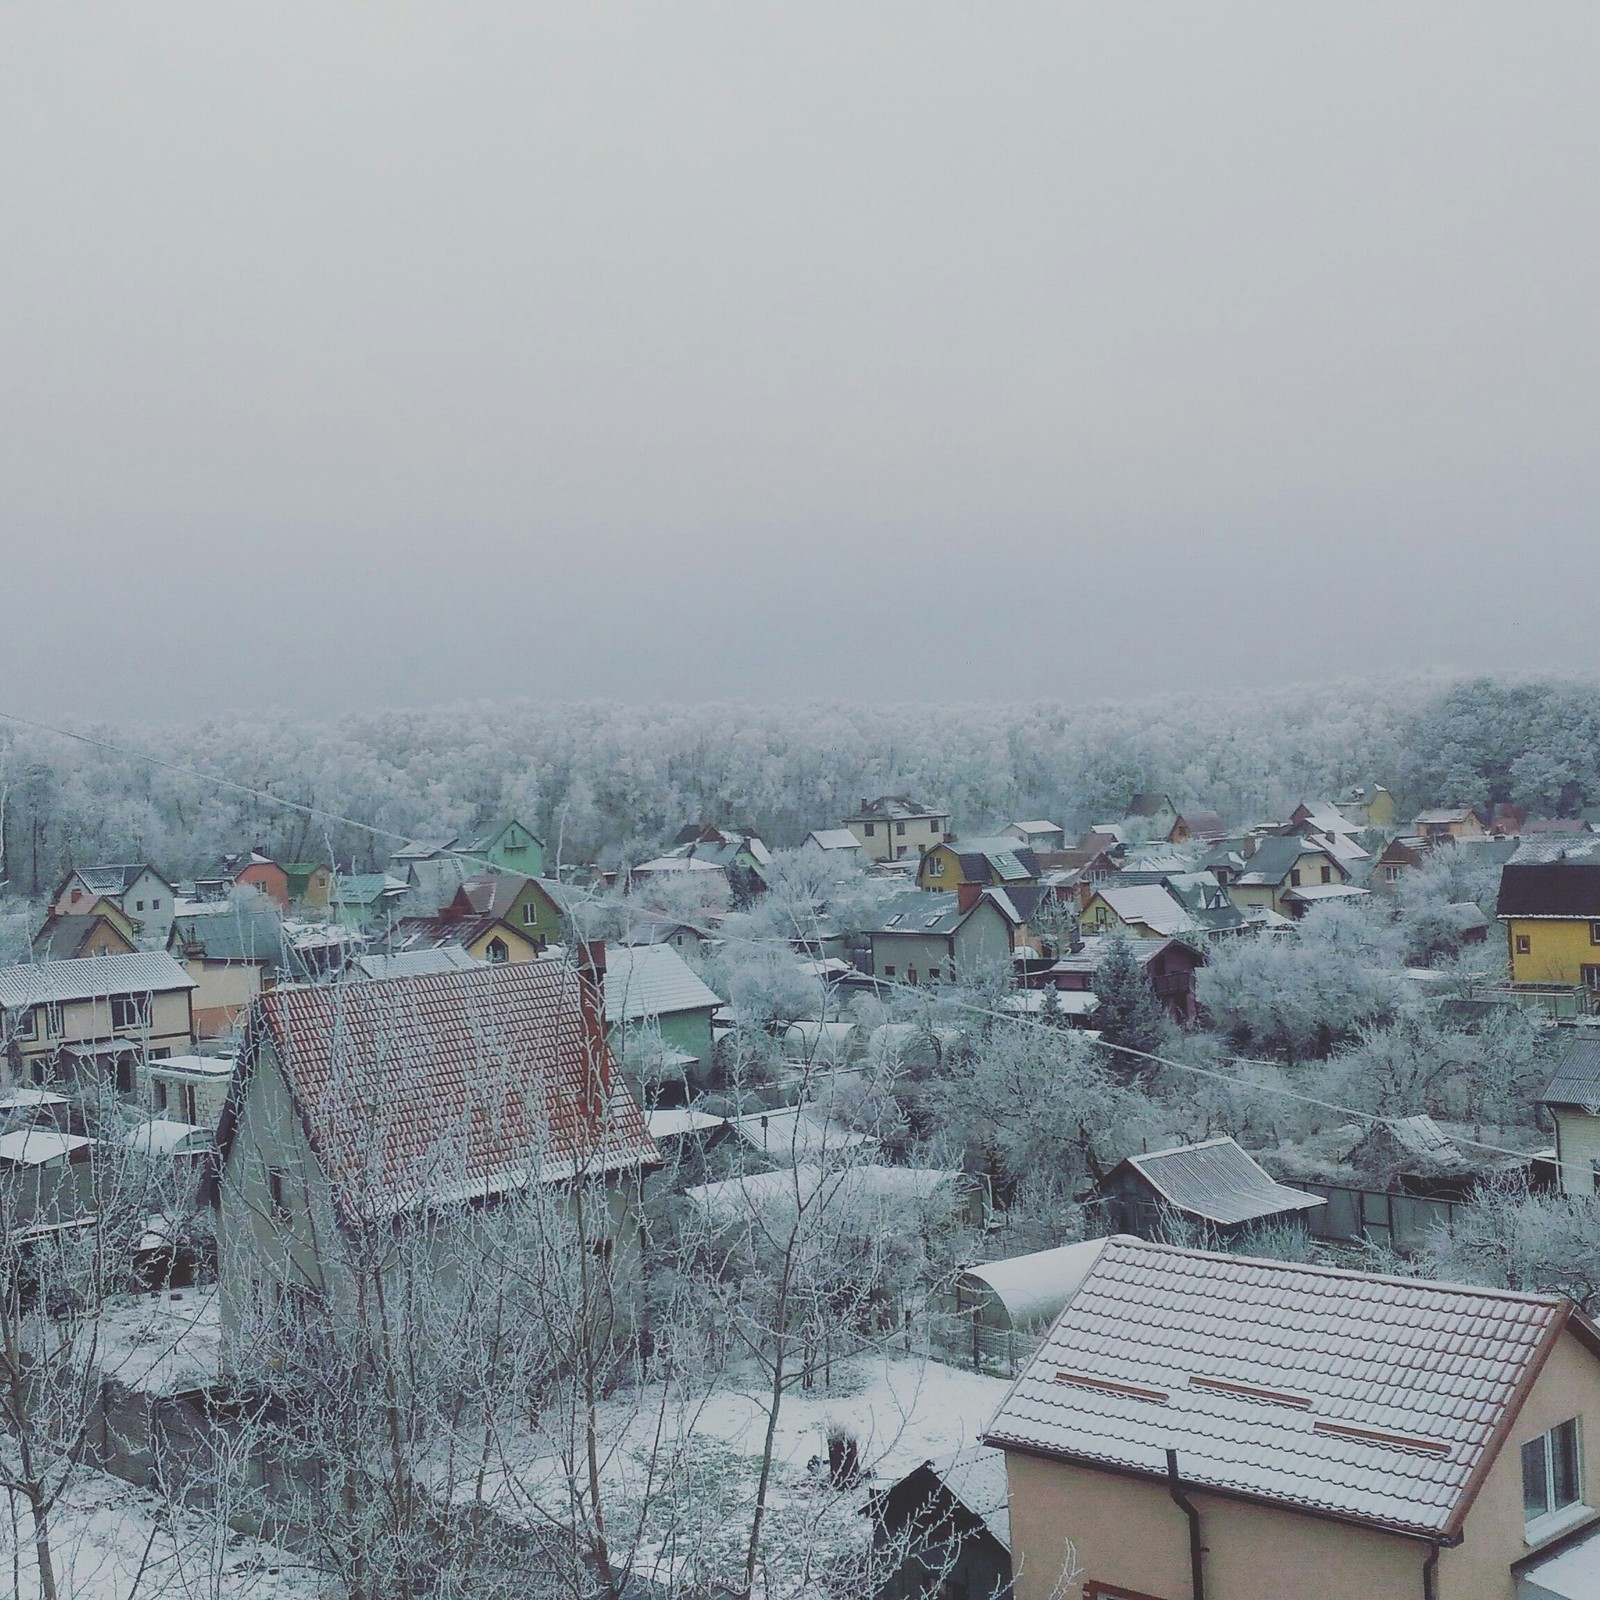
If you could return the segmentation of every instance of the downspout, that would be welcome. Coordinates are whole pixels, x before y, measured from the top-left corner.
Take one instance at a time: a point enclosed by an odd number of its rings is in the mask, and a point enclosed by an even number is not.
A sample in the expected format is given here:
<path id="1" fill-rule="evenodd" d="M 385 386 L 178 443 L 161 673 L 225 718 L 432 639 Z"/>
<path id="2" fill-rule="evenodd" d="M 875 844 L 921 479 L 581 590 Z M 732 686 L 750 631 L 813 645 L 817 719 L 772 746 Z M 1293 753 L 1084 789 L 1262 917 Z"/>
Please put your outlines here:
<path id="1" fill-rule="evenodd" d="M 1189 1540 L 1191 1571 L 1192 1600 L 1205 1600 L 1204 1586 L 1203 1553 L 1200 1518 L 1198 1511 L 1192 1503 L 1183 1493 L 1178 1471 L 1176 1450 L 1168 1449 L 1166 1453 L 1167 1474 L 1170 1497 L 1185 1514 L 1189 1523 Z"/>
<path id="2" fill-rule="evenodd" d="M 1441 1545 L 1436 1541 L 1430 1543 L 1428 1556 L 1422 1567 L 1423 1593 L 1423 1600 L 1438 1600 L 1437 1579 L 1437 1569 L 1441 1552 Z"/>

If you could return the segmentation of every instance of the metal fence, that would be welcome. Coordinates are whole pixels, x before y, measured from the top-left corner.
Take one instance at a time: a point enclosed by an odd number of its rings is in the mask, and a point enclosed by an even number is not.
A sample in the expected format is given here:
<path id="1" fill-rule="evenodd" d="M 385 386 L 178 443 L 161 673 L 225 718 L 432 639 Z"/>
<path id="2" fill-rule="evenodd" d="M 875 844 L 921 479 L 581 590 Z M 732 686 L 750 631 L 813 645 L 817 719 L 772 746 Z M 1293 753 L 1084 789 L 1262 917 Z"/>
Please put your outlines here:
<path id="1" fill-rule="evenodd" d="M 1328 1203 L 1304 1215 L 1308 1230 L 1314 1238 L 1342 1241 L 1364 1240 L 1383 1245 L 1405 1255 L 1424 1249 L 1433 1233 L 1451 1224 L 1460 1203 L 1430 1198 L 1307 1182 L 1297 1185 Z"/>

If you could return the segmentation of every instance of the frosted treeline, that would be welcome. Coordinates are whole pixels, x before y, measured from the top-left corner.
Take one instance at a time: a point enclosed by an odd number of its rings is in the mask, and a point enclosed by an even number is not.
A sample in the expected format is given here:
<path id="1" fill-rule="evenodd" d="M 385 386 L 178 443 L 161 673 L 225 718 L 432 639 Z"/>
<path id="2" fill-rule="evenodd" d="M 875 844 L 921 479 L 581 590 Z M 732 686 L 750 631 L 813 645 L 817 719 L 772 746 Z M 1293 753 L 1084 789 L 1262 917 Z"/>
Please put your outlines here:
<path id="1" fill-rule="evenodd" d="M 691 819 L 749 825 L 775 846 L 798 842 L 809 828 L 833 825 L 864 796 L 903 791 L 948 806 L 969 833 L 1015 817 L 1045 816 L 1073 828 L 1121 813 L 1131 790 L 1158 789 L 1241 822 L 1282 814 L 1299 799 L 1330 795 L 1348 783 L 1374 779 L 1394 788 L 1402 808 L 1513 799 L 1553 813 L 1600 802 L 1600 697 L 1593 682 L 1452 680 L 1436 677 L 1359 680 L 1120 702 L 1059 699 L 1014 704 L 874 705 L 843 703 L 646 705 L 517 702 L 347 716 L 331 722 L 244 713 L 188 726 L 77 726 L 100 738 L 405 837 L 448 834 L 489 815 L 513 814 L 537 829 L 566 862 L 633 860 Z M 380 865 L 390 840 L 329 819 L 300 817 L 265 800 L 31 729 L 0 723 L 5 862 L 12 893 L 35 893 L 71 863 L 147 858 L 174 872 L 196 870 L 224 851 L 259 845 L 288 860 L 330 856 L 344 868 Z"/>

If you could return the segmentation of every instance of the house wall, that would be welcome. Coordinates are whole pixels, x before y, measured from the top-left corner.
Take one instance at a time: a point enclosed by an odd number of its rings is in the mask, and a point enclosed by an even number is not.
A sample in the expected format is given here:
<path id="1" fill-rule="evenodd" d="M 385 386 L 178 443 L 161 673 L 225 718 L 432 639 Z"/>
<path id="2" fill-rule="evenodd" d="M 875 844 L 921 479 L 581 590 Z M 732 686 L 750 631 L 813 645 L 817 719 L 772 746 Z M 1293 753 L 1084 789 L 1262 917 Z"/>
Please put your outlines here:
<path id="1" fill-rule="evenodd" d="M 1340 864 L 1321 852 L 1306 852 L 1297 857 L 1282 882 L 1274 885 L 1248 885 L 1229 883 L 1227 893 L 1232 904 L 1238 908 L 1265 907 L 1282 915 L 1292 915 L 1292 909 L 1284 903 L 1283 896 L 1295 887 L 1310 887 L 1322 884 L 1322 867 L 1327 866 L 1330 870 L 1329 883 L 1340 884 L 1349 882 L 1350 873 Z M 1302 874 L 1299 886 L 1292 881 L 1295 870 Z"/>
<path id="2" fill-rule="evenodd" d="M 240 871 L 235 880 L 237 884 L 257 889 L 285 911 L 289 908 L 288 878 L 282 867 L 272 862 L 256 862 L 250 864 Z"/>
<path id="3" fill-rule="evenodd" d="M 533 940 L 504 922 L 498 922 L 463 947 L 477 960 L 488 961 L 490 944 L 497 938 L 506 943 L 508 954 L 507 959 L 511 962 L 521 962 L 534 959 L 540 952 Z"/>
<path id="4" fill-rule="evenodd" d="M 137 925 L 137 941 L 142 949 L 161 950 L 166 948 L 174 916 L 174 891 L 152 872 L 147 870 L 138 877 L 119 903 L 122 909 Z"/>
<path id="5" fill-rule="evenodd" d="M 543 876 L 544 871 L 544 854 L 542 844 L 530 831 L 514 822 L 506 827 L 484 858 L 505 870 L 533 877 Z"/>
<path id="6" fill-rule="evenodd" d="M 953 847 L 941 843 L 925 850 L 918 871 L 918 885 L 927 891 L 951 890 L 968 880 L 964 873 L 959 855 Z"/>
<path id="7" fill-rule="evenodd" d="M 1592 938 L 1592 925 L 1590 919 L 1525 919 L 1512 917 L 1505 920 L 1513 983 L 1577 985 L 1583 983 L 1583 966 L 1600 966 L 1600 945 Z M 1527 954 L 1518 954 L 1518 937 L 1525 937 L 1530 945 Z"/>
<path id="8" fill-rule="evenodd" d="M 505 920 L 528 937 L 548 943 L 559 943 L 562 939 L 562 918 L 559 909 L 544 890 L 535 882 L 530 880 L 518 893 L 507 910 Z"/>
<path id="9" fill-rule="evenodd" d="M 874 818 L 869 821 L 848 818 L 844 824 L 860 842 L 864 854 L 871 860 L 882 861 L 917 855 L 918 851 L 942 841 L 949 821 L 948 817 L 936 816 L 906 819 L 901 822 Z"/>
<path id="10" fill-rule="evenodd" d="M 141 1096 L 150 1115 L 158 1116 L 164 1112 L 172 1119 L 190 1121 L 196 1125 L 214 1130 L 219 1124 L 232 1076 L 231 1072 L 207 1072 L 185 1071 L 178 1067 L 168 1069 L 165 1063 L 154 1062 L 143 1065 L 138 1074 Z M 193 1116 L 189 1115 L 186 1101 L 193 1099 Z"/>
<path id="11" fill-rule="evenodd" d="M 64 1002 L 61 1007 L 63 1028 L 58 1035 L 48 1032 L 46 1005 L 32 1007 L 35 1037 L 14 1039 L 24 1081 L 31 1077 L 31 1064 L 37 1059 L 51 1056 L 62 1044 L 122 1038 L 141 1043 L 148 1052 L 184 1053 L 193 1042 L 189 989 L 155 992 L 151 997 L 149 1028 L 112 1028 L 110 997 Z"/>
<path id="12" fill-rule="evenodd" d="M 953 937 L 954 955 L 958 976 L 964 979 L 980 971 L 1009 963 L 1013 947 L 1013 930 L 1005 916 L 991 901 L 984 899 L 958 927 Z"/>
<path id="13" fill-rule="evenodd" d="M 1600 1361 L 1568 1332 L 1562 1336 L 1517 1418 L 1469 1513 L 1462 1545 L 1442 1552 L 1439 1570 L 1441 1600 L 1512 1600 L 1515 1590 L 1508 1570 L 1511 1563 L 1529 1554 L 1532 1548 L 1524 1539 L 1520 1446 L 1572 1417 L 1580 1417 L 1581 1478 L 1586 1504 L 1600 1507 Z"/>
<path id="14" fill-rule="evenodd" d="M 236 1018 L 262 991 L 262 968 L 254 962 L 207 962 L 202 957 L 184 961 L 185 970 L 198 982 L 193 994 L 194 1026 L 199 1038 L 214 1038 L 226 1033 Z"/>
<path id="15" fill-rule="evenodd" d="M 1591 1115 L 1573 1108 L 1552 1108 L 1556 1129 L 1556 1143 L 1559 1185 L 1563 1193 L 1591 1195 L 1596 1192 L 1595 1170 L 1600 1161 L 1600 1116 Z"/>
<path id="16" fill-rule="evenodd" d="M 871 937 L 873 975 L 890 981 L 927 983 L 931 972 L 937 970 L 941 981 L 950 981 L 952 960 L 957 960 L 951 937 L 874 933 Z M 909 975 L 915 971 L 915 980 Z"/>
<path id="17" fill-rule="evenodd" d="M 1189 1522 L 1160 1484 L 1007 1452 L 1016 1600 L 1050 1600 L 1061 1577 L 1066 1541 L 1071 1541 L 1082 1575 L 1066 1592 L 1076 1597 L 1090 1580 L 1156 1600 L 1190 1600 Z M 1343 1523 L 1223 1499 L 1194 1489 L 1189 1496 L 1200 1513 L 1206 1553 L 1206 1594 L 1214 1600 L 1312 1600 L 1313 1596 L 1359 1597 L 1363 1600 L 1420 1600 L 1425 1544 Z M 1481 1594 L 1441 1587 L 1439 1600 L 1511 1600 L 1509 1577 L 1502 1566 L 1503 1587 Z"/>

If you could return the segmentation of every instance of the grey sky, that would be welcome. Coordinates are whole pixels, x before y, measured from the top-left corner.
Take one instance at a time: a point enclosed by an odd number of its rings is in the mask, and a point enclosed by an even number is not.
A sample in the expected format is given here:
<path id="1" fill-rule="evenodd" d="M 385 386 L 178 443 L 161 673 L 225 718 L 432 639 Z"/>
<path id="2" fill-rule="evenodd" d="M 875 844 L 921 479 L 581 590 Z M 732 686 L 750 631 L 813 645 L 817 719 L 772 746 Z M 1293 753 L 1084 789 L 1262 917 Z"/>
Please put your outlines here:
<path id="1" fill-rule="evenodd" d="M 971 4 L 361 5 L 80 5 L 41 0 L 0 9 L 0 706 L 39 713 L 167 716 L 267 703 L 314 711 L 483 695 L 1025 697 L 1251 682 L 1416 665 L 1593 668 L 1600 440 L 1600 7 L 1593 5 Z"/>

